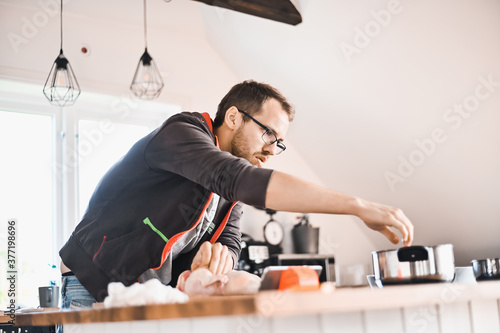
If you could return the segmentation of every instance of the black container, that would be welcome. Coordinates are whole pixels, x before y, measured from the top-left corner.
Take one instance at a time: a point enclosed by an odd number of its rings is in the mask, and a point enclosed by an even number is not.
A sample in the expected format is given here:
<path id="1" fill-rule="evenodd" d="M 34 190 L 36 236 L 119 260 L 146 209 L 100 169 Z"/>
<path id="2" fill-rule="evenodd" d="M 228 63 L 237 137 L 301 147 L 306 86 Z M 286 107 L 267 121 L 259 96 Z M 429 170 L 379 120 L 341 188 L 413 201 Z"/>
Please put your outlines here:
<path id="1" fill-rule="evenodd" d="M 296 253 L 317 254 L 319 246 L 319 228 L 313 227 L 309 224 L 308 218 L 305 214 L 297 225 L 296 224 L 292 230 L 292 237 L 294 245 L 294 252 Z"/>

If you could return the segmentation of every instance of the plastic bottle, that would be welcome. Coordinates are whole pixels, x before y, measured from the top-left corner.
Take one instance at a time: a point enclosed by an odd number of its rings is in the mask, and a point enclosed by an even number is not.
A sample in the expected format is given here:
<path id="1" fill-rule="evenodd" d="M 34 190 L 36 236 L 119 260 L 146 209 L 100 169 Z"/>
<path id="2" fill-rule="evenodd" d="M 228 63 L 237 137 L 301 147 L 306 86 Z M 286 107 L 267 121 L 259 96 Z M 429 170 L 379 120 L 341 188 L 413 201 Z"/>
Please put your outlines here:
<path id="1" fill-rule="evenodd" d="M 49 264 L 50 268 L 50 273 L 49 277 L 50 281 L 49 280 L 49 285 L 54 286 L 59 285 L 60 275 L 58 271 L 57 266 L 54 264 Z"/>

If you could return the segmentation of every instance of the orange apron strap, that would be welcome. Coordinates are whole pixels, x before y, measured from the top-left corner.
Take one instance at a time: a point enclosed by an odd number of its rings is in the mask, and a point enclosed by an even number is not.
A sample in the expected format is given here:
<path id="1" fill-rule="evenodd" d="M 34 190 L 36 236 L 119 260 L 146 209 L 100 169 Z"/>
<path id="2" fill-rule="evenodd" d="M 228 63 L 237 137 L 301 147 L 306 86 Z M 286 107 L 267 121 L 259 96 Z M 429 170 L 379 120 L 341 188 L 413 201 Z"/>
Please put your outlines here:
<path id="1" fill-rule="evenodd" d="M 210 243 L 214 244 L 217 240 L 225 227 L 228 221 L 230 215 L 234 206 L 239 202 L 234 202 L 231 206 L 229 210 L 224 219 L 215 232 L 210 241 Z"/>
<path id="2" fill-rule="evenodd" d="M 159 269 L 163 264 L 167 258 L 173 246 L 178 239 L 188 231 L 189 231 L 196 227 L 200 222 L 205 213 L 207 208 L 213 197 L 213 193 L 211 193 L 207 201 L 204 206 L 202 211 L 195 224 L 189 229 L 179 233 L 171 237 L 166 244 L 162 252 L 162 255 L 160 264 L 158 267 L 152 268 L 155 270 Z"/>
<path id="3" fill-rule="evenodd" d="M 208 125 L 212 133 L 213 133 L 213 123 L 211 119 L 209 114 L 207 113 L 202 113 L 203 118 L 204 118 Z M 219 149 L 220 148 L 218 140 L 218 137 L 215 135 L 214 134 L 216 141 L 216 145 Z"/>
<path id="4" fill-rule="evenodd" d="M 209 114 L 207 113 L 202 113 L 203 118 L 204 118 L 208 125 L 211 131 L 213 132 L 213 124 Z"/>

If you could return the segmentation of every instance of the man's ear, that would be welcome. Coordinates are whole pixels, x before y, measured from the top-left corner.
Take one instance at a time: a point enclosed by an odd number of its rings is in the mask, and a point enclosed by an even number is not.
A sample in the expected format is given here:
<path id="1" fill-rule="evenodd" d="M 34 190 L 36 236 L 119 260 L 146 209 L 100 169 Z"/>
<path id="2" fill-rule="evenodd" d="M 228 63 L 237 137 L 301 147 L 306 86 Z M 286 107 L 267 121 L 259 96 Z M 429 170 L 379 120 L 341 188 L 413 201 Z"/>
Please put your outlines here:
<path id="1" fill-rule="evenodd" d="M 231 106 L 226 112 L 225 116 L 224 121 L 227 127 L 233 130 L 237 129 L 240 125 L 242 118 L 238 110 L 235 106 Z"/>

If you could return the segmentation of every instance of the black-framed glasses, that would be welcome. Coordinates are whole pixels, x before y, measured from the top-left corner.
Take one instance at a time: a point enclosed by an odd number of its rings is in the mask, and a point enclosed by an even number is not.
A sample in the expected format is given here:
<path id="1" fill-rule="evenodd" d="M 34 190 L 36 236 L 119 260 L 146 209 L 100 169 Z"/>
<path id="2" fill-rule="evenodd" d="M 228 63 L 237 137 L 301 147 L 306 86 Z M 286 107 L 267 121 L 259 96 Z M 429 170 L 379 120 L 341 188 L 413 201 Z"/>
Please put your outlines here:
<path id="1" fill-rule="evenodd" d="M 268 145 L 272 145 L 276 143 L 277 150 L 276 155 L 278 155 L 287 149 L 284 143 L 279 141 L 274 132 L 266 126 L 261 123 L 244 111 L 239 109 L 237 110 L 252 120 L 258 125 L 265 130 L 264 134 L 262 136 L 262 140 Z"/>

